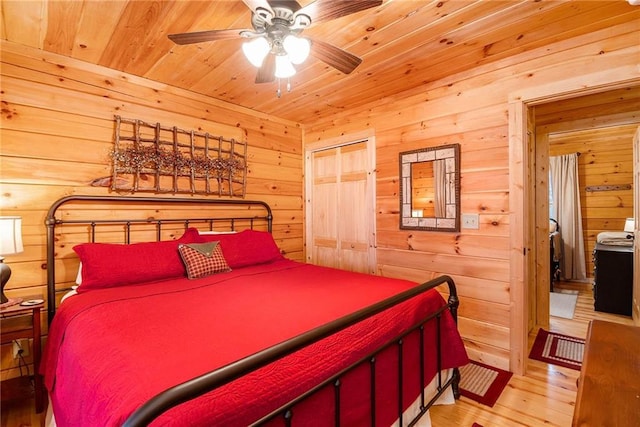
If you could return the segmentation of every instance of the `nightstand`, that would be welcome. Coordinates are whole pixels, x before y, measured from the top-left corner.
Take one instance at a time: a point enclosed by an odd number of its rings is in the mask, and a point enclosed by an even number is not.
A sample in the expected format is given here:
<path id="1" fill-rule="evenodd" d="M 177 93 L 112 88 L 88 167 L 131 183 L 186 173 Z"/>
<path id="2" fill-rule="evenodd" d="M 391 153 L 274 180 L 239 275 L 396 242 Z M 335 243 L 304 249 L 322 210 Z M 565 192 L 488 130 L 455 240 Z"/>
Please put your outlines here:
<path id="1" fill-rule="evenodd" d="M 33 373 L 35 389 L 35 404 L 36 412 L 39 413 L 44 409 L 44 388 L 42 376 L 38 374 L 38 370 L 41 357 L 41 311 L 44 307 L 44 303 L 29 306 L 15 305 L 6 308 L 0 309 L 0 316 L 1 344 L 11 343 L 12 341 L 22 339 L 32 339 L 32 347 Z M 30 326 L 25 326 L 27 320 L 30 320 Z"/>
<path id="2" fill-rule="evenodd" d="M 593 252 L 594 268 L 594 307 L 596 311 L 632 316 L 633 280 L 633 247 L 605 245 L 597 243 Z"/>

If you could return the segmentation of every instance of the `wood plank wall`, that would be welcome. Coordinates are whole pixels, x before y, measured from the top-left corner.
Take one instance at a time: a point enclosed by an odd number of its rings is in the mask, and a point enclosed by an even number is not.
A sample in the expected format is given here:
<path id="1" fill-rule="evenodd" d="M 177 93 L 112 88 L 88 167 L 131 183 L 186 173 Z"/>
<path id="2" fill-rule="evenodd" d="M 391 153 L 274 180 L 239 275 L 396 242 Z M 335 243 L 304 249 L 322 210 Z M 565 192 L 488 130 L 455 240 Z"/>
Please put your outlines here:
<path id="1" fill-rule="evenodd" d="M 246 199 L 264 200 L 270 204 L 274 212 L 274 239 L 288 258 L 303 260 L 302 165 L 301 149 L 302 129 L 298 124 L 267 116 L 196 94 L 90 64 L 4 41 L 0 46 L 2 53 L 2 119 L 0 161 L 1 215 L 17 215 L 23 218 L 24 253 L 5 257 L 14 272 L 7 288 L 8 296 L 46 295 L 46 242 L 44 221 L 49 205 L 61 197 L 74 194 L 110 195 L 108 188 L 90 186 L 93 179 L 110 175 L 110 152 L 113 148 L 114 114 L 189 130 L 193 129 L 248 141 L 248 178 Z M 18 375 L 17 364 L 10 355 L 11 345 L 4 345 L 1 352 L 2 379 Z M 148 197 L 152 193 L 138 193 Z"/>
<path id="2" fill-rule="evenodd" d="M 633 149 L 632 140 L 638 124 L 630 124 L 601 128 L 570 131 L 549 135 L 549 156 L 555 156 L 573 153 L 581 153 L 578 159 L 578 173 L 585 253 L 585 262 L 587 269 L 587 277 L 593 278 L 593 261 L 592 256 L 598 233 L 605 231 L 623 231 L 625 219 L 633 216 Z M 629 189 L 587 191 L 587 187 L 607 186 L 609 185 L 629 185 Z"/>
<path id="3" fill-rule="evenodd" d="M 635 67 L 640 53 L 637 41 L 637 23 L 629 23 L 550 45 L 435 81 L 429 81 L 429 76 L 424 76 L 425 85 L 419 90 L 398 94 L 395 98 L 374 103 L 324 119 L 305 127 L 305 142 L 309 143 L 356 132 L 361 129 L 374 128 L 377 145 L 377 255 L 378 271 L 383 275 L 424 281 L 438 274 L 449 274 L 456 280 L 461 297 L 459 326 L 471 358 L 508 369 L 510 362 L 512 329 L 520 326 L 510 324 L 511 308 L 509 206 L 509 165 L 508 105 L 510 94 L 528 88 L 557 84 L 559 92 L 566 78 L 589 87 L 592 73 L 604 72 L 617 66 Z M 425 147 L 433 147 L 452 143 L 461 143 L 461 212 L 480 214 L 479 230 L 462 229 L 459 233 L 404 231 L 398 229 L 398 152 Z M 615 76 L 621 81 L 639 77 L 636 68 L 635 75 Z"/>
<path id="4" fill-rule="evenodd" d="M 624 65 L 638 65 L 637 25 L 628 23 L 522 54 L 433 82 L 426 75 L 423 88 L 315 122 L 304 128 L 304 140 L 312 142 L 375 128 L 377 147 L 377 244 L 378 271 L 384 275 L 424 281 L 442 272 L 454 276 L 461 294 L 460 327 L 471 357 L 508 369 L 510 348 L 509 217 L 509 156 L 507 118 L 509 94 L 524 87 L 556 84 L 570 78 L 589 86 L 589 75 Z M 202 96 L 88 64 L 3 42 L 2 47 L 3 112 L 1 181 L 3 214 L 16 214 L 25 217 L 25 253 L 7 258 L 15 272 L 10 287 L 13 296 L 44 289 L 44 217 L 50 202 L 66 194 L 106 194 L 106 189 L 88 186 L 92 179 L 109 174 L 105 158 L 111 139 L 109 124 L 115 114 L 175 124 L 188 129 L 229 130 L 229 126 L 241 129 L 251 146 L 248 198 L 265 198 L 276 210 L 276 240 L 292 259 L 302 259 L 302 194 L 301 147 L 302 130 L 296 124 L 233 107 Z M 398 226 L 398 152 L 458 142 L 462 148 L 462 212 L 480 214 L 480 229 L 449 233 L 399 231 Z M 8 366 L 3 348 L 2 367 Z M 2 376 L 11 375 L 10 369 L 3 369 Z M 5 146 L 15 151 L 5 154 Z M 638 76 L 619 76 L 623 80 Z"/>

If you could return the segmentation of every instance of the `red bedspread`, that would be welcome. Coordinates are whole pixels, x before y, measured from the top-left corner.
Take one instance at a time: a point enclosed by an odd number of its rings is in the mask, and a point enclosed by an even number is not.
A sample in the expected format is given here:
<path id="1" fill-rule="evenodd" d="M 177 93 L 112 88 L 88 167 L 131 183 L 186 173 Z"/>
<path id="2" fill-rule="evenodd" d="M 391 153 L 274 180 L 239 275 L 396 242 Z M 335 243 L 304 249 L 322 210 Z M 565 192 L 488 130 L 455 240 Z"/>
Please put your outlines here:
<path id="1" fill-rule="evenodd" d="M 92 291 L 71 297 L 60 307 L 51 326 L 41 369 L 50 394 L 58 427 L 75 426 L 121 425 L 131 413 L 147 400 L 165 389 L 220 367 L 412 287 L 416 283 L 330 269 L 284 260 L 270 264 L 248 267 L 198 280 L 181 279 Z M 157 419 L 152 425 L 198 426 L 243 426 L 268 413 L 371 351 L 375 346 L 387 341 L 428 313 L 445 304 L 438 292 L 429 291 L 267 366 L 205 395 L 170 410 Z M 351 391 L 359 383 L 369 383 L 368 367 L 352 374 L 352 380 L 343 382 L 343 425 L 368 424 L 369 397 Z M 443 368 L 460 366 L 468 362 L 465 350 L 450 314 L 446 311 L 440 324 L 444 343 Z M 323 393 L 295 411 L 296 422 L 314 412 L 302 425 L 326 425 L 323 412 L 332 420 L 333 405 L 322 404 Z M 378 391 L 397 388 L 396 350 L 391 350 L 377 365 L 376 383 Z M 397 404 L 393 401 L 378 403 L 378 425 L 390 425 L 397 417 Z M 419 378 L 414 372 L 406 383 L 406 405 L 418 395 Z M 428 384 L 436 371 L 434 344 L 427 344 L 432 360 L 425 375 Z M 427 330 L 433 336 L 435 325 Z M 408 349 L 405 359 L 413 352 Z"/>

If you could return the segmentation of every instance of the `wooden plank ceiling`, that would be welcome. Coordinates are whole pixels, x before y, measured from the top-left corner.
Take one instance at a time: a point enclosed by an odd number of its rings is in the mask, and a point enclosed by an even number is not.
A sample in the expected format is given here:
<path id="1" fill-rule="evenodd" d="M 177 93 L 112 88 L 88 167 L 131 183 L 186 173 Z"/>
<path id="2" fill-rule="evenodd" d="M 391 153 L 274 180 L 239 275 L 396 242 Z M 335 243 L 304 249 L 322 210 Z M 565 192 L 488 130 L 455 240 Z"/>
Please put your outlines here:
<path id="1" fill-rule="evenodd" d="M 276 97 L 277 82 L 255 84 L 256 69 L 246 60 L 241 50 L 242 39 L 221 40 L 188 45 L 176 45 L 167 38 L 168 34 L 215 29 L 251 29 L 251 13 L 243 1 L 156 1 L 122 0 L 112 1 L 2 0 L 2 37 L 8 40 L 118 70 L 203 94 L 282 118 L 305 124 L 338 112 L 362 106 L 373 101 L 386 102 L 400 92 L 415 89 L 427 82 L 569 38 L 593 32 L 624 22 L 640 22 L 640 7 L 631 5 L 626 1 L 521 1 L 439 0 L 431 1 L 387 0 L 380 6 L 343 17 L 313 25 L 301 34 L 335 45 L 362 58 L 363 62 L 352 74 L 345 75 L 312 56 L 297 68 L 297 74 L 291 79 L 292 91 Z M 299 0 L 303 7 L 312 0 Z"/>

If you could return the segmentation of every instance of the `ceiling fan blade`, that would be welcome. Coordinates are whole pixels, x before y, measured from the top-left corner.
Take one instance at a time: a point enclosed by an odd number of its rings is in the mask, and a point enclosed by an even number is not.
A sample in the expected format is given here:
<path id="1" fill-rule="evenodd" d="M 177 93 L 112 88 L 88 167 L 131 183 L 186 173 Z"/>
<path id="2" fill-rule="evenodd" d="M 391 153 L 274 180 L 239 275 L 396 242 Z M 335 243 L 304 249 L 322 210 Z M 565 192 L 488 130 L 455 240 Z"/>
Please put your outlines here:
<path id="1" fill-rule="evenodd" d="M 384 0 L 317 0 L 297 11 L 294 15 L 304 14 L 311 17 L 312 23 L 316 23 L 334 19 L 381 5 Z"/>
<path id="2" fill-rule="evenodd" d="M 342 49 L 328 43 L 313 39 L 311 47 L 311 54 L 329 65 L 346 74 L 351 73 L 362 61 L 362 59 Z"/>
<path id="3" fill-rule="evenodd" d="M 256 76 L 255 83 L 267 83 L 275 81 L 275 55 L 269 53 L 265 58 L 261 67 L 259 68 Z"/>
<path id="4" fill-rule="evenodd" d="M 266 0 L 243 0 L 243 1 L 248 8 L 253 12 L 254 12 L 259 8 L 265 9 L 271 13 L 271 15 L 275 15 L 268 1 Z"/>
<path id="5" fill-rule="evenodd" d="M 171 34 L 167 37 L 177 44 L 182 45 L 218 40 L 240 38 L 242 32 L 253 32 L 253 30 L 245 29 L 226 29 L 222 30 L 210 30 L 195 32 Z"/>

